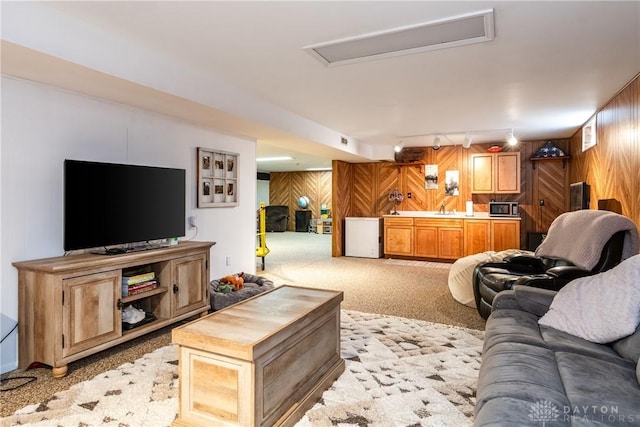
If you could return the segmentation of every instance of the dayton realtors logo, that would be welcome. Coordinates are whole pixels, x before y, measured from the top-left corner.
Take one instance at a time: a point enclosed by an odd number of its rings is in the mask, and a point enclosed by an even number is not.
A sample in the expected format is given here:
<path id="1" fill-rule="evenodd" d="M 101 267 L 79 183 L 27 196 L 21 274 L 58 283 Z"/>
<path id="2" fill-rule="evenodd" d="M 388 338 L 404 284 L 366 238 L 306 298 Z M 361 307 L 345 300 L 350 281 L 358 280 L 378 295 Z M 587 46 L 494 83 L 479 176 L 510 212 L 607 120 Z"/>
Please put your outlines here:
<path id="1" fill-rule="evenodd" d="M 575 423 L 583 422 L 590 423 L 595 421 L 606 424 L 629 423 L 640 423 L 640 414 L 621 414 L 619 410 L 618 406 L 594 405 L 590 406 L 586 405 L 580 406 L 563 406 L 561 411 L 554 403 L 544 400 L 539 400 L 529 408 L 529 418 L 535 422 L 541 422 L 542 426 L 559 421 Z"/>
<path id="2" fill-rule="evenodd" d="M 542 422 L 542 426 L 545 426 L 547 422 L 553 422 L 558 420 L 560 416 L 560 412 L 556 406 L 557 405 L 545 400 L 541 400 L 543 401 L 538 401 L 530 408 L 529 413 L 529 418 L 533 421 L 538 422 Z"/>

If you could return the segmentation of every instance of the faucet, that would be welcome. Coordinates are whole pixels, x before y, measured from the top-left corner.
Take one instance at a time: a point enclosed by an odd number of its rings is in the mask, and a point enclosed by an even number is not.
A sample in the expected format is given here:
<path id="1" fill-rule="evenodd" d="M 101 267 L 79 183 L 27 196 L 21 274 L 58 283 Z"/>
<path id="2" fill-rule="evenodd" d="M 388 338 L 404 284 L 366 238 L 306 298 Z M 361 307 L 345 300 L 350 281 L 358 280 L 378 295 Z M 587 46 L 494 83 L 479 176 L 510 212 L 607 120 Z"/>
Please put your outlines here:
<path id="1" fill-rule="evenodd" d="M 441 206 L 440 209 L 440 214 L 444 215 L 445 214 L 446 214 L 445 202 L 443 201 Z"/>

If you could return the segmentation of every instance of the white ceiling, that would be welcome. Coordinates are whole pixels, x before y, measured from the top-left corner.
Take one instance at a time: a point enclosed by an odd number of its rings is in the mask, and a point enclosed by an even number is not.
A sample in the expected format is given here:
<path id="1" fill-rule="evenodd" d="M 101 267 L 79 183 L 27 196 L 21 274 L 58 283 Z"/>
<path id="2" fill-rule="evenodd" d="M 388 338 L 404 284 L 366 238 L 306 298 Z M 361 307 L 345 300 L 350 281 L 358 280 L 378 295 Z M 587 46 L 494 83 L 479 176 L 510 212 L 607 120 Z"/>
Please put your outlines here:
<path id="1" fill-rule="evenodd" d="M 640 1 L 535 1 L 283 1 L 141 2 L 47 2 L 48 6 L 169 56 L 223 80 L 259 98 L 333 130 L 359 143 L 389 149 L 401 139 L 407 146 L 431 145 L 435 133 L 447 133 L 442 144 L 461 144 L 466 131 L 475 131 L 474 142 L 502 141 L 506 129 L 513 129 L 521 141 L 569 137 L 640 71 Z M 302 49 L 306 46 L 435 20 L 493 8 L 495 16 L 495 39 L 489 42 L 327 68 Z M 317 150 L 314 144 L 300 146 L 291 141 L 265 140 L 257 133 L 258 156 L 292 154 L 296 159 L 285 163 L 259 164 L 257 169 L 269 171 L 298 170 L 311 166 L 329 166 L 332 158 L 340 159 L 340 150 Z"/>

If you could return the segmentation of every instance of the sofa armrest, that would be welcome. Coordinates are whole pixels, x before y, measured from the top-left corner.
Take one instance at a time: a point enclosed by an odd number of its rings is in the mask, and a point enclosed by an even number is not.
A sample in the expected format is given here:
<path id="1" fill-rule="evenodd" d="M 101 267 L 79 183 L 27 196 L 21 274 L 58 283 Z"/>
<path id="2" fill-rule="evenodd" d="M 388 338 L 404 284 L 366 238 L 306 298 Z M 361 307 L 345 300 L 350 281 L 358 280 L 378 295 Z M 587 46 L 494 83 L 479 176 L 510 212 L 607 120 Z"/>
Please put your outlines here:
<path id="1" fill-rule="evenodd" d="M 515 291 L 511 290 L 505 290 L 498 293 L 494 298 L 491 308 L 491 312 L 503 309 L 520 309 L 515 296 Z"/>
<path id="2" fill-rule="evenodd" d="M 541 258 L 533 255 L 523 254 L 516 254 L 504 258 L 504 261 L 512 265 L 517 265 L 525 267 L 531 269 L 531 271 L 542 271 L 546 270 L 546 266 Z"/>
<path id="3" fill-rule="evenodd" d="M 514 286 L 513 290 L 502 291 L 494 298 L 492 306 L 492 311 L 503 309 L 517 309 L 532 313 L 539 317 L 545 314 L 548 310 L 551 303 L 557 292 L 544 289 L 536 288 L 525 286 Z"/>
<path id="4" fill-rule="evenodd" d="M 525 286 L 515 286 L 514 289 L 516 300 L 521 309 L 541 317 L 547 312 L 557 292 L 555 291 L 544 289 Z"/>

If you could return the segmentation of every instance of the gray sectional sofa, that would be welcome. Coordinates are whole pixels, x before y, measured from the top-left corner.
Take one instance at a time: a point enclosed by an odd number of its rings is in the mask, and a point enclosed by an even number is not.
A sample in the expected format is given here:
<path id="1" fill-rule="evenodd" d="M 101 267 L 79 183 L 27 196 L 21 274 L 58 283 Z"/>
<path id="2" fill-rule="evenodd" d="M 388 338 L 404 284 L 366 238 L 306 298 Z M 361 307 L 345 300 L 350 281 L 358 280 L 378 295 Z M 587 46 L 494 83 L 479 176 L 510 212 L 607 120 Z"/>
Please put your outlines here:
<path id="1" fill-rule="evenodd" d="M 552 291 L 528 287 L 516 287 L 512 290 L 500 292 L 494 301 L 493 311 L 486 324 L 484 350 L 478 385 L 474 426 L 597 426 L 604 425 L 640 427 L 640 369 L 637 365 L 640 354 L 640 327 L 631 335 L 608 344 L 598 344 L 537 323 L 539 318 L 546 313 L 556 293 Z"/>

